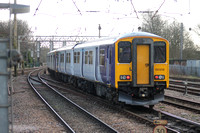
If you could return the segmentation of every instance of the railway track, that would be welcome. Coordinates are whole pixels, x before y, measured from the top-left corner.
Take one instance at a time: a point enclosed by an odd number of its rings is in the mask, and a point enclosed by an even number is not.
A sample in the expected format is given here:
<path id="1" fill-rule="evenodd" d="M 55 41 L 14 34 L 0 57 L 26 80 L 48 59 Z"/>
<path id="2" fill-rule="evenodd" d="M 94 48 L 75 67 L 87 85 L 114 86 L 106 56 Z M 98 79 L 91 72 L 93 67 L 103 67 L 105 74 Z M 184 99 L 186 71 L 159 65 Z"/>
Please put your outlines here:
<path id="1" fill-rule="evenodd" d="M 152 110 L 148 108 L 144 107 L 137 109 L 132 107 L 124 108 L 123 110 L 119 107 L 113 106 L 111 107 L 111 104 L 106 101 L 105 101 L 100 98 L 95 97 L 95 96 L 90 95 L 86 97 L 93 97 L 90 99 L 94 99 L 100 102 L 104 101 L 108 108 L 114 108 L 112 109 L 115 110 L 119 110 L 119 111 L 124 113 L 125 114 L 130 118 L 137 119 L 135 120 L 140 121 L 143 123 L 148 123 L 150 127 L 151 125 L 153 128 L 153 120 L 158 119 L 164 119 L 168 120 L 168 124 L 166 126 L 168 132 L 185 132 L 189 133 L 196 132 L 200 132 L 200 124 L 186 119 L 182 118 L 166 112 L 158 110 Z M 49 80 L 46 78 L 44 78 L 50 82 L 58 83 L 58 81 Z M 64 90 L 66 88 L 59 86 L 56 87 L 61 88 Z M 59 83 L 61 86 L 60 82 Z M 143 111 L 140 110 L 145 110 Z M 87 93 L 86 95 L 88 95 Z M 168 98 L 169 100 L 169 97 Z"/>
<path id="2" fill-rule="evenodd" d="M 171 90 L 182 92 L 185 94 L 188 94 L 186 93 L 190 94 L 200 96 L 200 83 L 196 81 L 188 81 L 186 78 L 186 80 L 170 79 L 170 84 L 168 89 Z"/>
<path id="3" fill-rule="evenodd" d="M 111 133 L 114 132 L 118 132 L 110 126 L 105 123 L 84 109 L 63 95 L 52 87 L 48 85 L 45 81 L 41 79 L 39 73 L 38 76 L 32 74 L 37 71 L 35 71 L 30 73 L 28 77 L 28 81 L 30 85 L 38 95 L 45 103 L 58 118 L 62 121 L 68 132 L 94 132 L 92 131 L 101 132 L 107 132 Z"/>
<path id="4" fill-rule="evenodd" d="M 191 101 L 183 99 L 170 96 L 165 94 L 165 100 L 161 102 L 163 103 L 172 105 L 178 107 L 192 111 L 198 113 L 200 113 L 200 104 L 199 102 Z"/>

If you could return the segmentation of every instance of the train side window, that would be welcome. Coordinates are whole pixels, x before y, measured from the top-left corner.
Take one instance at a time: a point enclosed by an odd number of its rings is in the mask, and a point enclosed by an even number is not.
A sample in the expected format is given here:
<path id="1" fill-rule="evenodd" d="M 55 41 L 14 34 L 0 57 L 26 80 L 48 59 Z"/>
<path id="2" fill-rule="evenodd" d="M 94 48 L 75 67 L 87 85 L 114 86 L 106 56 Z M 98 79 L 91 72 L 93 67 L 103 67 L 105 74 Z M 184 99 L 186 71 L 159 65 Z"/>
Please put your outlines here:
<path id="1" fill-rule="evenodd" d="M 74 52 L 74 63 L 78 63 L 76 62 L 77 54 L 76 53 L 78 52 Z"/>
<path id="2" fill-rule="evenodd" d="M 69 63 L 71 63 L 71 54 L 69 52 Z"/>
<path id="3" fill-rule="evenodd" d="M 85 64 L 88 64 L 88 51 L 85 51 Z"/>
<path id="4" fill-rule="evenodd" d="M 89 64 L 93 64 L 93 51 L 89 51 Z"/>
<path id="5" fill-rule="evenodd" d="M 63 64 L 64 60 L 64 54 L 61 54 L 61 61 Z"/>
<path id="6" fill-rule="evenodd" d="M 71 63 L 71 58 L 70 53 L 67 53 L 66 58 L 66 63 Z"/>
<path id="7" fill-rule="evenodd" d="M 77 63 L 80 63 L 80 52 L 77 52 Z"/>
<path id="8" fill-rule="evenodd" d="M 111 64 L 112 58 L 111 59 L 112 55 L 112 49 L 110 47 L 110 54 L 109 52 L 110 55 L 109 60 L 109 64 Z"/>
<path id="9" fill-rule="evenodd" d="M 154 63 L 165 63 L 166 61 L 166 43 L 164 42 L 154 42 Z"/>
<path id="10" fill-rule="evenodd" d="M 105 49 L 100 49 L 100 65 L 105 65 Z"/>
<path id="11" fill-rule="evenodd" d="M 130 63 L 131 61 L 131 43 L 127 41 L 122 41 L 118 43 L 118 59 L 119 63 Z"/>
<path id="12" fill-rule="evenodd" d="M 68 63 L 68 53 L 66 53 L 66 63 Z"/>

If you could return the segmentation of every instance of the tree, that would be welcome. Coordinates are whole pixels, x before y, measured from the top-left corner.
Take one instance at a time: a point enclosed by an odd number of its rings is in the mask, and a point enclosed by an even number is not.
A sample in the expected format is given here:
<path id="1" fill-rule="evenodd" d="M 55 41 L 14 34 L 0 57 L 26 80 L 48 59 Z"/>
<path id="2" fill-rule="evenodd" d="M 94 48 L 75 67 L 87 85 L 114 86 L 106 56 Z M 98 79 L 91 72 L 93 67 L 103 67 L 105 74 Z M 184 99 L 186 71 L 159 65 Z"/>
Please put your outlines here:
<path id="1" fill-rule="evenodd" d="M 150 12 L 149 13 L 144 15 L 143 17 L 142 30 L 143 31 L 144 31 L 156 34 L 157 35 L 163 36 L 163 31 L 164 33 L 165 26 L 167 23 L 167 22 L 162 20 L 160 15 L 155 15 L 154 17 L 154 14 Z"/>
<path id="2" fill-rule="evenodd" d="M 27 22 L 22 20 L 17 20 L 17 34 L 18 36 L 23 35 L 29 36 L 31 35 L 31 31 L 29 26 Z M 10 28 L 9 21 L 0 21 L 0 37 L 8 38 L 10 34 Z M 21 45 L 21 53 L 23 56 L 24 58 L 28 49 L 32 49 L 34 47 L 29 44 L 27 43 L 29 42 L 22 42 Z M 12 28 L 14 28 L 14 21 L 11 22 Z M 9 44 L 8 47 L 9 49 Z M 13 40 L 12 42 L 14 42 Z"/>
<path id="3" fill-rule="evenodd" d="M 9 30 L 10 32 L 9 27 L 9 22 L 6 22 L 0 21 L 0 37 L 4 38 L 8 38 L 9 36 Z"/>
<path id="4" fill-rule="evenodd" d="M 200 24 L 198 24 L 194 30 L 195 33 L 199 36 L 200 36 Z"/>
<path id="5" fill-rule="evenodd" d="M 171 22 L 173 23 L 168 24 L 166 21 L 162 20 L 161 16 L 157 14 L 153 17 L 153 15 L 152 13 L 148 13 L 148 14 L 143 16 L 142 31 L 150 32 L 161 36 L 164 38 L 166 38 L 170 43 L 170 58 L 173 59 L 180 59 L 180 47 L 181 27 L 180 29 L 181 25 L 176 21 Z M 184 40 L 183 47 L 183 58 L 186 59 L 196 59 L 196 48 L 193 41 L 190 38 L 190 36 L 188 32 L 186 31 L 184 31 L 183 40 Z"/>
<path id="6" fill-rule="evenodd" d="M 164 35 L 165 38 L 169 40 L 170 44 L 170 49 L 169 47 L 170 53 L 170 59 L 180 59 L 180 46 L 181 48 L 180 43 L 180 23 L 178 23 L 175 21 L 174 20 L 171 24 L 166 27 L 165 26 L 165 30 L 168 32 Z"/>

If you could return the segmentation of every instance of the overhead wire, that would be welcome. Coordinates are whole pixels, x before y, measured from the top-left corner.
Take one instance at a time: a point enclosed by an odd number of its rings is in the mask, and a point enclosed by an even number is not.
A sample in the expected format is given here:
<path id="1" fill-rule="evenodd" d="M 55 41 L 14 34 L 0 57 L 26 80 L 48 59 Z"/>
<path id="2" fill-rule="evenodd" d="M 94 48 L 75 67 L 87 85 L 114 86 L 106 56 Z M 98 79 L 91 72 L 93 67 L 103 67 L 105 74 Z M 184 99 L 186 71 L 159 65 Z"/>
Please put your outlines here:
<path id="1" fill-rule="evenodd" d="M 82 14 L 80 10 L 76 4 L 74 0 L 72 0 L 73 3 L 77 9 L 81 16 L 82 16 Z"/>
<path id="2" fill-rule="evenodd" d="M 137 12 L 132 1 L 133 0 L 130 0 L 132 6 L 137 17 L 139 19 Z"/>
<path id="3" fill-rule="evenodd" d="M 158 9 L 157 11 L 156 9 L 156 11 L 152 17 L 151 19 L 153 19 L 158 12 L 161 8 L 165 2 L 165 0 L 163 2 Z"/>
<path id="4" fill-rule="evenodd" d="M 41 0 L 38 6 L 35 11 L 34 15 L 32 16 L 35 16 L 37 12 L 38 11 L 41 4 L 42 0 Z"/>

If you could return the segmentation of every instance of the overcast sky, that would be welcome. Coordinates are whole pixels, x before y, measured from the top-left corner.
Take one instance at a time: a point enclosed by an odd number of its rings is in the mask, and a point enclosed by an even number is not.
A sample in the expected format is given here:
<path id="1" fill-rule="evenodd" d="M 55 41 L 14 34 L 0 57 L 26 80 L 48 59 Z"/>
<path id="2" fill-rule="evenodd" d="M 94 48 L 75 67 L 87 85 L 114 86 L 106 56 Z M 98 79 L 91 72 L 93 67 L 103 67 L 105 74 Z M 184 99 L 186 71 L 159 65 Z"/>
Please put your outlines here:
<path id="1" fill-rule="evenodd" d="M 101 35 L 107 36 L 112 35 L 116 35 L 130 32 L 137 31 L 137 27 L 141 25 L 142 19 L 142 11 L 146 11 L 149 10 L 154 12 L 158 10 L 158 14 L 162 15 L 164 19 L 171 21 L 175 19 L 184 24 L 187 30 L 189 27 L 193 29 L 195 28 L 197 24 L 200 24 L 200 16 L 199 14 L 200 10 L 199 6 L 200 2 L 199 0 L 164 0 L 144 0 L 132 0 L 132 4 L 130 0 L 17 0 L 17 3 L 20 4 L 30 5 L 31 9 L 30 13 L 17 15 L 17 18 L 27 20 L 35 35 L 94 35 L 98 36 L 98 26 L 100 23 L 102 28 Z M 9 19 L 8 11 L 0 10 L 0 20 Z M 8 3 L 9 0 L 1 0 L 1 3 Z M 194 39 L 197 40 L 198 36 L 193 36 Z M 10 2 L 14 4 L 14 0 L 10 0 Z M 163 1 L 165 3 L 162 5 Z"/>

